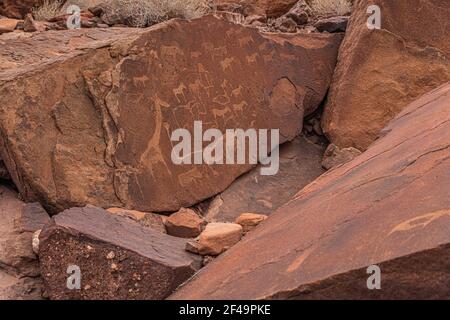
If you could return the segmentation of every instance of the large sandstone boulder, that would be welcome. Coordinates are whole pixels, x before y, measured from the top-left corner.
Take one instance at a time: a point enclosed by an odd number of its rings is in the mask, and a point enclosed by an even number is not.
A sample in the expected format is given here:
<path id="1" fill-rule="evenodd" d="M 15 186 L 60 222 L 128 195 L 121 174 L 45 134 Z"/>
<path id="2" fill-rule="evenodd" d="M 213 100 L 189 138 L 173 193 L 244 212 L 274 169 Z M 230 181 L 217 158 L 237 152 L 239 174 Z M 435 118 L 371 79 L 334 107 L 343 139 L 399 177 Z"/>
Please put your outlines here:
<path id="1" fill-rule="evenodd" d="M 293 139 L 301 131 L 303 115 L 313 112 L 325 96 L 335 64 L 337 52 L 341 39 L 341 35 L 268 35 L 210 16 L 191 21 L 174 20 L 146 29 L 79 30 L 43 33 L 28 37 L 0 41 L 0 124 L 2 157 L 24 199 L 32 201 L 38 200 L 54 211 L 89 204 L 105 207 L 119 207 L 149 212 L 172 211 L 187 207 L 221 192 L 239 176 L 251 169 L 252 165 L 174 165 L 171 159 L 173 143 L 169 138 L 174 130 L 183 128 L 193 132 L 194 120 L 202 121 L 203 129 L 216 128 L 223 132 L 227 129 L 280 128 L 280 144 Z M 14 56 L 24 56 L 20 61 Z"/>
<path id="2" fill-rule="evenodd" d="M 448 0 L 424 0 L 417 5 L 408 0 L 359 0 L 355 3 L 349 26 L 339 54 L 339 61 L 333 80 L 325 110 L 323 121 L 324 131 L 333 143 L 340 147 L 354 147 L 363 151 L 374 141 L 381 129 L 407 105 L 423 94 L 450 80 L 450 25 L 448 21 L 450 10 Z M 375 3 L 381 7 L 381 30 L 371 30 L 365 25 L 368 19 L 367 8 Z"/>
<path id="3" fill-rule="evenodd" d="M 160 232 L 140 226 L 138 223 L 121 216 L 113 215 L 102 209 L 89 206 L 84 208 L 75 208 L 64 211 L 53 218 L 51 223 L 44 228 L 40 235 L 39 255 L 42 273 L 47 291 L 51 299 L 163 299 L 201 267 L 201 257 L 185 252 L 186 240 L 169 236 Z M 68 270 L 76 270 L 78 268 L 80 278 L 79 287 L 67 287 Z"/>
<path id="4" fill-rule="evenodd" d="M 310 299 L 314 298 L 343 299 L 369 299 L 374 298 L 395 299 L 448 299 L 450 283 L 450 201 L 448 193 L 450 182 L 450 83 L 419 99 L 403 111 L 384 131 L 384 137 L 376 142 L 370 149 L 354 160 L 324 175 L 301 191 L 288 203 L 271 216 L 259 227 L 226 253 L 204 268 L 189 282 L 170 298 L 177 299 L 254 299 L 271 298 Z M 369 290 L 367 268 L 375 264 L 381 268 L 381 290 Z M 417 131 L 417 124 L 421 124 L 421 129 Z"/>
<path id="5" fill-rule="evenodd" d="M 225 4 L 237 4 L 241 6 L 243 11 L 246 15 L 257 14 L 266 15 L 270 17 L 275 17 L 280 16 L 290 10 L 298 0 L 214 0 L 215 4 L 222 6 Z"/>

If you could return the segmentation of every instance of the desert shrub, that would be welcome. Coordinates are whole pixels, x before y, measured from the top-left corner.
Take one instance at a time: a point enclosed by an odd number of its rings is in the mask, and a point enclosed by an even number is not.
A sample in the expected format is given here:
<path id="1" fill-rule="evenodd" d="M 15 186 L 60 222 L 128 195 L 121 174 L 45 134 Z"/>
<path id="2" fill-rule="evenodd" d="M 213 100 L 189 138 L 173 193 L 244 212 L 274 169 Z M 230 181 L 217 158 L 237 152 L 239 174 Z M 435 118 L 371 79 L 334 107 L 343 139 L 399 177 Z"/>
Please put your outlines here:
<path id="1" fill-rule="evenodd" d="M 352 6 L 351 0 L 309 0 L 308 3 L 313 13 L 318 16 L 328 16 L 345 15 L 351 12 Z"/>
<path id="2" fill-rule="evenodd" d="M 43 21 L 48 20 L 55 17 L 60 15 L 63 14 L 61 7 L 62 7 L 62 0 L 61 1 L 55 0 L 44 0 L 42 4 L 39 6 L 32 9 L 32 14 L 35 20 Z"/>
<path id="3" fill-rule="evenodd" d="M 118 10 L 121 16 L 127 20 L 129 25 L 137 27 L 143 27 L 155 24 L 173 18 L 180 18 L 191 19 L 200 17 L 210 11 L 210 0 L 116 0 L 118 3 Z"/>

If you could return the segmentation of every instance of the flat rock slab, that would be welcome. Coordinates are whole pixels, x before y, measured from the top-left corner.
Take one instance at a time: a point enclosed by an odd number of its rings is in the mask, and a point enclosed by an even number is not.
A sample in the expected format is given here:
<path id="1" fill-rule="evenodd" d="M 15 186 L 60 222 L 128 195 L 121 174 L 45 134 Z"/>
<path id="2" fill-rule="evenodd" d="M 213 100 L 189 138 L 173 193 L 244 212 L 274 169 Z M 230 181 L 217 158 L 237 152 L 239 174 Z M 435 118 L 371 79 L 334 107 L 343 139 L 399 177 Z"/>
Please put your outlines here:
<path id="1" fill-rule="evenodd" d="M 450 14 L 449 0 L 422 0 L 418 6 L 407 0 L 383 1 L 361 0 L 355 2 L 347 31 L 339 53 L 339 62 L 336 68 L 322 119 L 324 132 L 332 142 L 341 148 L 354 147 L 364 151 L 377 137 L 379 133 L 402 109 L 422 95 L 434 89 L 450 80 L 450 26 L 448 22 Z M 368 17 L 367 8 L 374 4 L 378 5 L 381 11 L 381 29 L 370 30 L 367 26 Z"/>
<path id="2" fill-rule="evenodd" d="M 450 83 L 419 99 L 404 110 L 383 132 L 384 137 L 377 141 L 370 149 L 354 160 L 325 174 L 300 192 L 288 203 L 271 216 L 260 226 L 225 254 L 209 264 L 170 298 L 175 299 L 343 299 L 450 299 L 450 198 L 448 193 L 450 182 Z M 367 290 L 367 268 L 375 264 L 381 268 L 381 290 Z"/>
<path id="3" fill-rule="evenodd" d="M 0 42 L 0 153 L 14 181 L 26 201 L 39 201 L 54 212 L 90 204 L 105 208 L 118 207 L 148 212 L 172 212 L 188 207 L 222 192 L 238 177 L 251 169 L 253 165 L 175 165 L 171 158 L 173 143 L 170 139 L 172 131 L 182 128 L 193 133 L 194 121 L 202 121 L 204 130 L 217 128 L 223 133 L 227 129 L 280 129 L 280 143 L 292 140 L 301 132 L 303 116 L 316 110 L 326 94 L 336 62 L 341 35 L 291 35 L 261 34 L 256 29 L 248 28 L 211 16 L 191 21 L 172 20 L 146 29 L 77 30 L 40 33 L 34 37 L 10 38 Z"/>
<path id="4" fill-rule="evenodd" d="M 201 264 L 201 258 L 185 251 L 186 241 L 180 238 L 175 238 L 151 229 L 142 227 L 138 223 L 121 216 L 113 215 L 102 209 L 89 206 L 84 208 L 73 208 L 65 211 L 52 218 L 52 223 L 41 231 L 39 254 L 42 274 L 47 291 L 51 299 L 162 299 L 166 297 L 198 270 Z M 67 286 L 67 280 L 70 275 L 66 272 L 71 265 L 79 267 L 81 278 L 81 284 L 80 289 L 69 290 Z"/>
<path id="5" fill-rule="evenodd" d="M 208 221 L 225 222 L 233 222 L 243 213 L 255 213 L 269 215 L 276 211 L 279 207 L 286 203 L 300 190 L 325 172 L 321 165 L 322 158 L 325 148 L 319 145 L 308 142 L 304 137 L 298 137 L 291 142 L 284 144 L 280 149 L 280 165 L 279 172 L 273 176 L 265 176 L 261 175 L 259 166 L 240 177 L 227 189 L 219 195 L 209 204 L 203 209 L 205 217 Z"/>

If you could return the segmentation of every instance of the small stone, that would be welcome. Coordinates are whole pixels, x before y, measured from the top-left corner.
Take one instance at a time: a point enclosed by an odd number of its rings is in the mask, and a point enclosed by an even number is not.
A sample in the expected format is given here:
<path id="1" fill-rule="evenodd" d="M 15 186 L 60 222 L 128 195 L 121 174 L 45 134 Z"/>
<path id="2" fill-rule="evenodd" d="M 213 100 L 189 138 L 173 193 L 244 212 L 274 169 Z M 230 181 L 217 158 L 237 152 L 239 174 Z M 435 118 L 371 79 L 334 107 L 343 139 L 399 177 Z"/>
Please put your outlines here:
<path id="1" fill-rule="evenodd" d="M 118 269 L 118 267 L 116 263 L 112 263 L 111 265 L 111 269 L 114 271 L 117 271 Z"/>
<path id="2" fill-rule="evenodd" d="M 242 226 L 238 224 L 230 223 L 211 223 L 206 226 L 205 230 L 201 233 L 198 239 L 198 248 L 200 255 L 209 255 L 216 256 L 220 254 L 239 242 L 242 236 L 243 230 Z"/>
<path id="3" fill-rule="evenodd" d="M 321 32 L 327 32 L 332 33 L 341 32 L 345 32 L 347 27 L 348 21 L 348 17 L 344 16 L 340 16 L 336 17 L 333 17 L 325 19 L 322 19 L 316 22 L 314 25 L 320 33 Z"/>
<path id="4" fill-rule="evenodd" d="M 106 258 L 109 260 L 113 260 L 115 257 L 115 253 L 112 251 L 111 251 L 107 254 Z"/>
<path id="5" fill-rule="evenodd" d="M 326 150 L 322 161 L 322 165 L 324 169 L 329 170 L 336 167 L 346 163 L 352 160 L 358 156 L 363 152 L 357 149 L 352 147 L 340 149 L 339 147 L 334 144 L 330 144 Z"/>
<path id="6" fill-rule="evenodd" d="M 206 224 L 206 221 L 202 218 L 194 211 L 191 209 L 182 208 L 177 212 L 173 214 L 167 219 L 166 224 L 166 229 L 168 234 L 174 236 L 184 238 L 194 238 L 198 236 L 202 231 Z"/>
<path id="7" fill-rule="evenodd" d="M 269 216 L 260 214 L 252 213 L 243 213 L 236 219 L 235 223 L 241 225 L 243 229 L 243 232 L 246 233 L 253 229 L 263 221 L 267 219 L 268 217 Z"/>

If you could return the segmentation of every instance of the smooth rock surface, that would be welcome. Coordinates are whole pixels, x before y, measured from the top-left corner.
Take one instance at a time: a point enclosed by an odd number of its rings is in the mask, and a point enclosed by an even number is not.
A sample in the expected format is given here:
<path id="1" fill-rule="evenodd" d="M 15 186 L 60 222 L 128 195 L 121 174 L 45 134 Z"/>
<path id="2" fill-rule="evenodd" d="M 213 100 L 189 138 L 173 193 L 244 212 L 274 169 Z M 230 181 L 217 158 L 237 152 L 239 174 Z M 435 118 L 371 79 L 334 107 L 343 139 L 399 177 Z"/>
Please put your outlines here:
<path id="1" fill-rule="evenodd" d="M 400 115 L 383 130 L 383 137 L 358 158 L 324 175 L 301 191 L 289 202 L 225 254 L 209 264 L 170 298 L 182 299 L 449 299 L 450 281 L 450 199 L 448 193 L 450 182 L 450 83 L 444 86 L 422 97 L 404 109 Z M 367 290 L 367 268 L 375 264 L 381 268 L 381 290 Z M 416 130 L 419 123 L 422 130 Z"/>
<path id="2" fill-rule="evenodd" d="M 209 223 L 204 230 L 198 238 L 198 244 L 197 249 L 200 255 L 207 255 L 216 256 L 222 253 L 230 248 L 240 241 L 243 233 L 243 229 L 241 225 L 236 224 L 232 223 Z"/>

